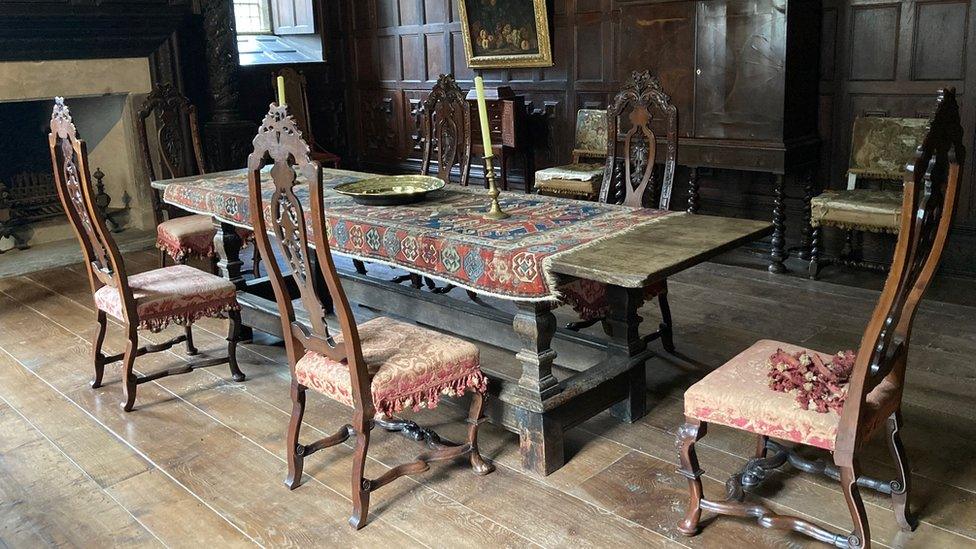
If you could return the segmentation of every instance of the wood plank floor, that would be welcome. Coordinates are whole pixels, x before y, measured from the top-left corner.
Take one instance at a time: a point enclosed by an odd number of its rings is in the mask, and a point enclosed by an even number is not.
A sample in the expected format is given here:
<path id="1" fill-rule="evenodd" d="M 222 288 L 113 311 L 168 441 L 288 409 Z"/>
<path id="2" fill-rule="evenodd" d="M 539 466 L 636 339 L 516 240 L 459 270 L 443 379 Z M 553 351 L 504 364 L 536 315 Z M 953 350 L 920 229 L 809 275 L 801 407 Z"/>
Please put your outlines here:
<path id="1" fill-rule="evenodd" d="M 306 462 L 306 484 L 292 493 L 284 487 L 283 433 L 290 408 L 289 375 L 282 348 L 269 338 L 260 338 L 238 351 L 248 382 L 234 384 L 223 367 L 141 385 L 135 413 L 122 413 L 118 366 L 108 368 L 105 388 L 90 390 L 90 345 L 95 319 L 84 273 L 79 265 L 0 280 L 0 546 L 253 546 L 312 545 L 434 547 L 540 546 L 651 547 L 816 547 L 801 536 L 759 529 L 745 520 L 717 518 L 696 538 L 680 537 L 675 526 L 686 504 L 686 481 L 675 473 L 674 431 L 680 422 L 682 390 L 759 338 L 775 338 L 829 351 L 856 346 L 877 295 L 874 291 L 776 276 L 737 267 L 707 264 L 673 278 L 671 289 L 679 357 L 662 353 L 648 364 L 650 414 L 634 425 L 623 425 L 604 413 L 567 433 L 571 456 L 566 466 L 543 480 L 520 473 L 516 436 L 489 425 L 482 430 L 482 452 L 499 466 L 494 474 L 479 478 L 461 466 L 435 465 L 429 473 L 396 482 L 372 495 L 371 524 L 357 533 L 348 528 L 350 445 L 318 453 Z M 976 547 L 976 363 L 976 308 L 925 301 L 916 323 L 906 396 L 904 437 L 913 466 L 915 501 L 923 522 L 915 533 L 900 533 L 884 498 L 865 492 L 874 540 L 881 547 Z M 844 532 L 851 528 L 843 497 L 834 482 L 785 468 L 771 477 L 755 495 L 781 513 L 798 514 Z M 699 446 L 709 494 L 718 497 L 729 474 L 744 465 L 754 440 L 733 430 L 713 427 Z M 371 443 L 368 471 L 373 476 L 413 456 L 420 449 L 400 436 L 377 434 Z M 305 436 L 309 439 L 330 433 L 349 420 L 346 408 L 310 393 Z M 415 418 L 454 440 L 463 439 L 465 409 L 446 404 Z M 205 320 L 195 329 L 196 343 L 204 354 L 223 353 L 225 322 Z M 886 477 L 894 474 L 884 446 L 879 440 L 869 450 L 865 473 Z M 143 373 L 187 359 L 177 350 L 137 359 L 136 369 Z M 156 254 L 137 252 L 126 255 L 131 272 L 155 267 Z M 120 325 L 112 323 L 106 342 L 107 353 L 120 352 L 124 341 Z M 656 326 L 658 314 L 654 303 L 641 310 L 648 326 Z M 144 336 L 158 342 L 174 335 L 174 330 Z"/>

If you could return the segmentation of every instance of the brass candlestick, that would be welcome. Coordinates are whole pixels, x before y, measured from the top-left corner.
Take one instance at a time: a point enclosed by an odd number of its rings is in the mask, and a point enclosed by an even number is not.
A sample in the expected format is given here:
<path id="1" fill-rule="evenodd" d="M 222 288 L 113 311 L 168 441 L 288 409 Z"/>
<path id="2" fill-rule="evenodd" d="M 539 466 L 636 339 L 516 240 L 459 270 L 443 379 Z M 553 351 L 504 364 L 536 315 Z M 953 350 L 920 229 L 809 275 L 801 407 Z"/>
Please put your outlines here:
<path id="1" fill-rule="evenodd" d="M 489 195 L 491 198 L 491 203 L 489 211 L 483 216 L 487 219 L 498 220 L 508 218 L 512 216 L 502 210 L 498 201 L 498 196 L 501 194 L 496 185 L 492 160 L 493 156 L 489 151 L 484 158 L 485 163 L 486 175 L 489 185 Z"/>

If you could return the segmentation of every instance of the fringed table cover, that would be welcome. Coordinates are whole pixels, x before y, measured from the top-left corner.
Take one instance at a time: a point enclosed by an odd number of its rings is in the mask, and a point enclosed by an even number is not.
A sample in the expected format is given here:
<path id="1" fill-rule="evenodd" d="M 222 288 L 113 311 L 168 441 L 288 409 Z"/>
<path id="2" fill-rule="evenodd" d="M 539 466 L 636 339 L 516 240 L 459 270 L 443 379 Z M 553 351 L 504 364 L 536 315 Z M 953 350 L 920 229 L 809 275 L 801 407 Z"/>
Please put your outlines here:
<path id="1" fill-rule="evenodd" d="M 556 257 L 669 216 L 682 213 L 587 202 L 549 196 L 502 193 L 499 203 L 511 218 L 496 221 L 483 218 L 489 203 L 485 190 L 450 185 L 419 203 L 401 206 L 365 206 L 330 190 L 338 184 L 378 176 L 342 170 L 322 170 L 326 188 L 325 205 L 330 246 L 335 253 L 353 258 L 395 266 L 487 295 L 513 300 L 538 301 L 559 299 L 557 284 L 548 267 Z M 232 225 L 251 229 L 246 170 L 238 170 L 156 183 L 164 190 L 165 202 L 191 212 L 210 215 Z M 300 184 L 295 192 L 305 207 L 309 205 L 308 188 Z M 267 180 L 264 192 L 266 206 L 270 204 L 271 186 Z"/>

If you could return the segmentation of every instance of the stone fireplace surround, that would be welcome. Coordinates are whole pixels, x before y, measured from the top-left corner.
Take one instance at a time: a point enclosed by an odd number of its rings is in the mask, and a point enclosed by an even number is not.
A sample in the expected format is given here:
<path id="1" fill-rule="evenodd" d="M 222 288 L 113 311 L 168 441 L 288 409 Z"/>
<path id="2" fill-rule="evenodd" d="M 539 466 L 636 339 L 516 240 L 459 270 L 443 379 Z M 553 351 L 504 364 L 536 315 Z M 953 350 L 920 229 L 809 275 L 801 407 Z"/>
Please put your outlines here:
<path id="1" fill-rule="evenodd" d="M 103 173 L 106 191 L 113 199 L 113 206 L 121 206 L 123 194 L 131 198 L 128 226 L 136 229 L 153 230 L 150 193 L 139 150 L 135 123 L 136 111 L 151 87 L 150 63 L 147 57 L 111 59 L 56 60 L 0 62 L 0 102 L 51 101 L 55 95 L 64 96 L 69 106 L 73 106 L 71 99 L 86 98 L 77 102 L 72 113 L 80 134 L 88 142 L 91 169 L 100 168 Z M 75 238 L 65 219 L 58 218 L 35 225 L 30 245 Z M 4 132 L 30 131 L 34 128 L 0 128 Z M 10 248 L 13 241 L 0 241 L 0 251 Z"/>

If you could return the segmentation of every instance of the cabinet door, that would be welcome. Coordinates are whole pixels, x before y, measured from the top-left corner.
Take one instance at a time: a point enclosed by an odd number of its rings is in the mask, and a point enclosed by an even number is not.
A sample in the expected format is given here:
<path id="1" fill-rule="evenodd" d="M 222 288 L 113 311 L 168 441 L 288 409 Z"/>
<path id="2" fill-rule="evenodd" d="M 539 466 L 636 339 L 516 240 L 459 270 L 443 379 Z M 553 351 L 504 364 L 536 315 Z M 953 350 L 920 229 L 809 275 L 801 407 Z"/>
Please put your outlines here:
<path id="1" fill-rule="evenodd" d="M 782 139 L 786 68 L 787 0 L 717 0 L 699 3 L 696 80 L 696 136 L 708 138 L 759 140 L 778 140 Z"/>
<path id="2" fill-rule="evenodd" d="M 314 0 L 272 0 L 272 8 L 274 24 L 274 32 L 279 35 L 294 34 L 315 34 L 314 11 Z"/>

